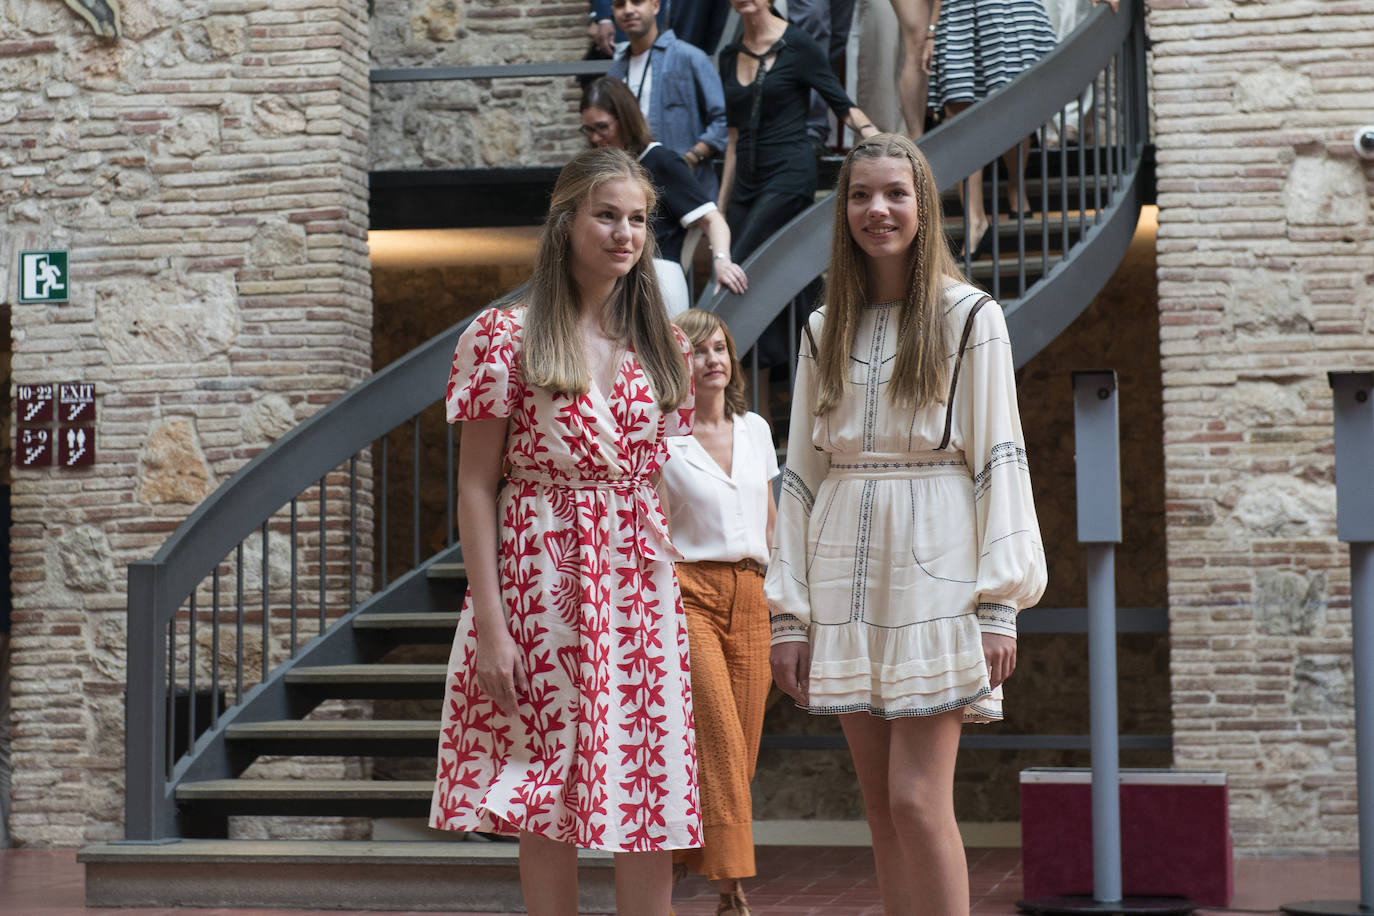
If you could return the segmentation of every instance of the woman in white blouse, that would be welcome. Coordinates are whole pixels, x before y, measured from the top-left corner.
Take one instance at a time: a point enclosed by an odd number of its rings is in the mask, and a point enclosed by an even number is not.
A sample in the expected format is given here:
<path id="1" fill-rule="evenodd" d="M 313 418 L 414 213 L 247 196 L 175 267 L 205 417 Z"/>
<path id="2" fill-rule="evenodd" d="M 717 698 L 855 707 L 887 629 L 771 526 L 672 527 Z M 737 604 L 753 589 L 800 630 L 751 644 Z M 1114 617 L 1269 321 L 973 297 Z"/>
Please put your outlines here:
<path id="1" fill-rule="evenodd" d="M 673 319 L 692 343 L 696 409 L 693 435 L 668 438 L 669 460 L 662 466 L 659 492 L 669 518 L 672 541 L 684 558 L 676 567 L 688 623 L 701 804 L 704 831 L 702 847 L 676 853 L 679 868 L 691 868 L 716 884 L 721 897 L 717 916 L 749 916 L 739 879 L 755 875 L 749 784 L 755 768 L 770 681 L 768 609 L 763 594 L 763 564 L 767 557 L 776 510 L 770 482 L 779 472 L 769 425 L 762 417 L 746 410 L 743 375 L 730 332 L 715 314 L 692 309 Z"/>

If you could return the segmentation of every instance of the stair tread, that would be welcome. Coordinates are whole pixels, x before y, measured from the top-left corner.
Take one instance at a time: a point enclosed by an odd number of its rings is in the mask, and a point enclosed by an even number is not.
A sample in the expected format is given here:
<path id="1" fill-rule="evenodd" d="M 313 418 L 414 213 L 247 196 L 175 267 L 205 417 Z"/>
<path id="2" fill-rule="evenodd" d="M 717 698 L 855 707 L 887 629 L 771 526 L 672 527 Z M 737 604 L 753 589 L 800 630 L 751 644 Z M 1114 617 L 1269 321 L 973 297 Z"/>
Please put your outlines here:
<path id="1" fill-rule="evenodd" d="M 145 843 L 105 843 L 85 847 L 78 852 L 77 860 L 83 864 L 152 861 L 195 863 L 237 862 L 275 864 L 326 862 L 337 864 L 386 862 L 399 864 L 439 862 L 484 864 L 517 860 L 518 845 L 514 843 L 476 841 L 462 842 L 437 838 L 433 841 L 235 840 L 219 839 L 186 839 L 169 842 Z M 578 850 L 578 859 L 584 863 L 612 863 L 613 853 L 593 850 Z"/>
<path id="2" fill-rule="evenodd" d="M 466 579 L 466 571 L 465 564 L 461 562 L 450 562 L 446 563 L 435 563 L 430 565 L 425 573 L 429 579 Z"/>
<path id="3" fill-rule="evenodd" d="M 434 780 L 358 780 L 336 779 L 221 779 L 183 783 L 176 789 L 176 797 L 180 800 L 219 798 L 297 799 L 302 798 L 354 799 L 397 799 L 428 798 L 432 795 Z"/>
<path id="4" fill-rule="evenodd" d="M 1041 211 L 1035 210 L 1028 213 L 1024 220 L 1029 240 L 1039 241 L 1040 232 L 1044 221 Z M 997 225 L 1001 234 L 1013 234 L 1019 226 L 1016 215 L 1003 212 L 998 214 Z M 1051 238 L 1062 232 L 1065 216 L 1059 210 L 1053 210 L 1048 213 L 1048 222 Z M 963 226 L 963 219 L 961 215 L 956 214 L 945 221 L 945 228 L 952 233 L 962 234 Z M 1067 217 L 1070 234 L 1077 236 L 1079 227 L 1079 216 L 1077 211 L 1070 211 Z M 1086 220 L 1086 228 L 1091 228 L 1095 220 L 1090 214 Z"/>
<path id="5" fill-rule="evenodd" d="M 438 721 L 420 720 L 277 720 L 230 725 L 227 729 L 227 736 L 232 739 L 257 738 L 383 738 L 437 738 L 440 726 Z"/>
<path id="6" fill-rule="evenodd" d="M 387 629 L 428 628 L 438 626 L 455 626 L 459 616 L 458 611 L 422 611 L 420 612 L 369 613 L 359 614 L 354 620 L 354 629 Z"/>
<path id="7" fill-rule="evenodd" d="M 303 667 L 295 669 L 286 675 L 286 681 L 293 684 L 308 683 L 312 684 L 327 683 L 443 683 L 447 674 L 447 666 L 443 664 L 399 664 L 373 663 Z"/>

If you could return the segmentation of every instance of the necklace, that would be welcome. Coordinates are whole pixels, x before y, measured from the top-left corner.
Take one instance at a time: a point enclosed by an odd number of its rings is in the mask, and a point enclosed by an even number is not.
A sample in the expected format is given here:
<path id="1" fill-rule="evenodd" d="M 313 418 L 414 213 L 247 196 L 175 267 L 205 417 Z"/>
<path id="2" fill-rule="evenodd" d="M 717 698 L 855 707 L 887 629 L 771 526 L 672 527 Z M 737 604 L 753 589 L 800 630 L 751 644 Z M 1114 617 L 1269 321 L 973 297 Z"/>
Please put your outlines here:
<path id="1" fill-rule="evenodd" d="M 651 45 L 647 52 L 647 56 L 640 77 L 638 84 L 634 94 L 637 101 L 641 101 L 641 96 L 645 83 L 649 77 L 654 49 L 655 48 Z"/>

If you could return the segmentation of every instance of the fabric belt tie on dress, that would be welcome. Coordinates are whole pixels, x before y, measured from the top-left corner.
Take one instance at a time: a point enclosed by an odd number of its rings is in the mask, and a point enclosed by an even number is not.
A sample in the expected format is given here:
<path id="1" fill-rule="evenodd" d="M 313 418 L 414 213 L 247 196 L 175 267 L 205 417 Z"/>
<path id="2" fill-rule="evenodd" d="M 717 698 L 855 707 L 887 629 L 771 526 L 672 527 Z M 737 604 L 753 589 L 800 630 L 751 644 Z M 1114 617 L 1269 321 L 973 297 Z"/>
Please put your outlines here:
<path id="1" fill-rule="evenodd" d="M 880 479 L 885 478 L 903 479 L 937 477 L 970 477 L 971 473 L 962 453 L 948 450 L 909 453 L 832 453 L 829 477 L 840 478 Z"/>
<path id="2" fill-rule="evenodd" d="M 506 475 L 507 480 L 514 483 L 532 483 L 538 485 L 590 490 L 610 490 L 623 494 L 627 494 L 642 487 L 653 488 L 648 476 L 642 475 L 611 478 L 561 478 L 522 469 L 519 473 L 512 472 Z"/>
<path id="3" fill-rule="evenodd" d="M 636 475 L 610 478 L 562 478 L 526 469 L 506 474 L 507 482 L 586 491 L 597 491 L 614 494 L 627 500 L 633 512 L 632 523 L 639 536 L 633 539 L 641 555 L 647 559 L 674 562 L 682 558 L 673 546 L 661 511 L 656 512 L 657 500 L 656 491 L 648 475 Z"/>

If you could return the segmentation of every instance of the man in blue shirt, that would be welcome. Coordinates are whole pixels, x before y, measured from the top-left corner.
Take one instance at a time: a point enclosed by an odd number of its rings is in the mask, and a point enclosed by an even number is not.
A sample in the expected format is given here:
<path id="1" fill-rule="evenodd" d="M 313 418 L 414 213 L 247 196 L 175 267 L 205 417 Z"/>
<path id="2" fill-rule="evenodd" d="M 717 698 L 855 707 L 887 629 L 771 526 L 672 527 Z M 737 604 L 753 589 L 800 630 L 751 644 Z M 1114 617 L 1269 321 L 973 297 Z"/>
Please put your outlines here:
<path id="1" fill-rule="evenodd" d="M 729 0 L 678 0 L 671 2 L 664 1 L 656 18 L 660 31 L 671 27 L 679 40 L 686 41 L 700 48 L 709 55 L 714 54 L 720 42 L 730 11 Z M 608 58 L 613 56 L 613 44 L 626 38 L 614 28 L 612 16 L 612 0 L 591 0 L 589 35 L 593 43 Z"/>
<path id="2" fill-rule="evenodd" d="M 726 148 L 728 137 L 723 91 L 719 75 L 704 52 L 689 43 L 677 39 L 672 29 L 660 31 L 655 20 L 660 6 L 659 0 L 612 0 L 612 12 L 616 26 L 629 38 L 629 44 L 618 52 L 607 74 L 625 82 L 637 99 L 655 140 L 682 156 L 711 200 L 718 196 L 718 181 L 709 160 Z"/>

